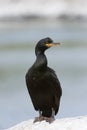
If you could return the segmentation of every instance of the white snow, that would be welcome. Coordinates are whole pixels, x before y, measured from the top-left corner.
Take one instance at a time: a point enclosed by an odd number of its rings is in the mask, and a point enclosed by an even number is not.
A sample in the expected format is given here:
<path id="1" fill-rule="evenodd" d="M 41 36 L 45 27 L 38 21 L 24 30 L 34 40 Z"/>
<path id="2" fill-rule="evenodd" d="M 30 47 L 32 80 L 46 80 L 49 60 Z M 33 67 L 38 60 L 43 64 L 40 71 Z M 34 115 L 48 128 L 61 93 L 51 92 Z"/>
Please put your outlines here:
<path id="1" fill-rule="evenodd" d="M 49 123 L 44 121 L 35 123 L 33 123 L 33 119 L 31 120 L 25 121 L 15 126 L 5 130 L 87 130 L 87 116 L 80 116 L 82 117 L 67 118 L 60 119 L 56 119 L 53 123 L 49 124 Z"/>

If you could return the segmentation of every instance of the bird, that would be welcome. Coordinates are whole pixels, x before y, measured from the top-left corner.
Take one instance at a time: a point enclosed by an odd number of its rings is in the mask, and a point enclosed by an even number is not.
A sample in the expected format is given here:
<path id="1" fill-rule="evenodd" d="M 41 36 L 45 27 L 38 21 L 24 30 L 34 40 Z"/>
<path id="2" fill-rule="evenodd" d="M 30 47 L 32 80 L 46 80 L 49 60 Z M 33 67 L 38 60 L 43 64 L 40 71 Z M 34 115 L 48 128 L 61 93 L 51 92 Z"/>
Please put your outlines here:
<path id="1" fill-rule="evenodd" d="M 49 48 L 53 46 L 60 45 L 60 43 L 54 43 L 52 39 L 48 37 L 47 37 L 43 39 L 42 39 L 36 44 L 35 49 L 36 59 L 35 61 L 28 71 L 25 76 L 26 81 L 26 85 L 33 104 L 35 110 L 39 112 L 39 117 L 36 117 L 34 121 L 34 123 L 36 122 L 45 120 L 45 121 L 50 123 L 54 121 L 55 119 L 55 117 L 54 117 L 58 112 L 60 104 L 60 100 L 62 95 L 62 90 L 60 82 L 54 70 L 49 67 L 48 68 L 48 63 L 47 58 L 45 54 L 45 51 Z"/>

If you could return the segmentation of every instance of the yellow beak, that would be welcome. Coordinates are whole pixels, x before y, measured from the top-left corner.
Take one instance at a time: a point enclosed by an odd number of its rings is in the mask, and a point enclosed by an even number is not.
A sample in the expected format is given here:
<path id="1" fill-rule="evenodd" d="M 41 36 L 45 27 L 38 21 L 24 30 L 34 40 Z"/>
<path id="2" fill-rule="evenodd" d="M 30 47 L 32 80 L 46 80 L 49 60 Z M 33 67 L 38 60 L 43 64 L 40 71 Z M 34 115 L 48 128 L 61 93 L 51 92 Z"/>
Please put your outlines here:
<path id="1" fill-rule="evenodd" d="M 60 43 L 46 43 L 46 46 L 49 47 L 60 45 Z"/>

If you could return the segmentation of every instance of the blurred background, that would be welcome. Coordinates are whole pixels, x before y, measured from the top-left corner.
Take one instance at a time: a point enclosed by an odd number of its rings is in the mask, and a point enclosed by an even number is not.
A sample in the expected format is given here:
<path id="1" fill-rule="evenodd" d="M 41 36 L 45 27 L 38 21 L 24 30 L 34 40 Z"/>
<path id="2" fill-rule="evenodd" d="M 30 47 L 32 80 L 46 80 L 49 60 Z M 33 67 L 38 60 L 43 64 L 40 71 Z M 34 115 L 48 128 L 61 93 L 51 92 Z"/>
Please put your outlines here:
<path id="1" fill-rule="evenodd" d="M 77 116 L 86 115 L 87 113 L 87 0 L 28 0 L 0 0 L 0 130 L 2 130 L 10 127 L 25 120 L 32 119 L 36 116 L 38 116 L 38 112 L 35 111 L 33 107 L 26 87 L 25 80 L 25 75 L 30 66 L 32 65 L 35 60 L 34 48 L 37 42 L 41 39 L 46 37 L 50 37 L 56 42 L 60 42 L 62 46 L 50 48 L 46 53 L 48 60 L 48 65 L 54 69 L 60 80 L 63 91 L 60 108 L 59 112 L 56 118 L 60 118 Z"/>

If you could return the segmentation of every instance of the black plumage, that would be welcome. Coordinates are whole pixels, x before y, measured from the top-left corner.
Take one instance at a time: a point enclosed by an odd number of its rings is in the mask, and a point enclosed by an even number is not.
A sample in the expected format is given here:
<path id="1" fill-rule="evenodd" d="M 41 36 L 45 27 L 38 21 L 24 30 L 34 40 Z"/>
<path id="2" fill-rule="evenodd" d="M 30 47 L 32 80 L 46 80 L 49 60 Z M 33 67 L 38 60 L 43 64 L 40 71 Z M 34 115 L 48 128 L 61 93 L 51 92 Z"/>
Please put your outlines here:
<path id="1" fill-rule="evenodd" d="M 32 102 L 34 106 L 35 110 L 39 111 L 40 115 L 39 117 L 35 119 L 35 123 L 37 121 L 45 120 L 43 119 L 50 121 L 47 119 L 51 118 L 54 118 L 54 115 L 56 115 L 59 109 L 61 94 L 62 96 L 62 92 L 60 83 L 53 69 L 49 68 L 47 65 L 47 59 L 44 53 L 46 49 L 50 48 L 52 46 L 60 44 L 58 43 L 53 43 L 52 39 L 48 38 L 46 38 L 41 40 L 40 40 L 37 44 L 35 48 L 36 60 L 34 64 L 32 66 L 28 71 L 26 75 L 26 82 L 27 88 L 31 98 Z"/>

